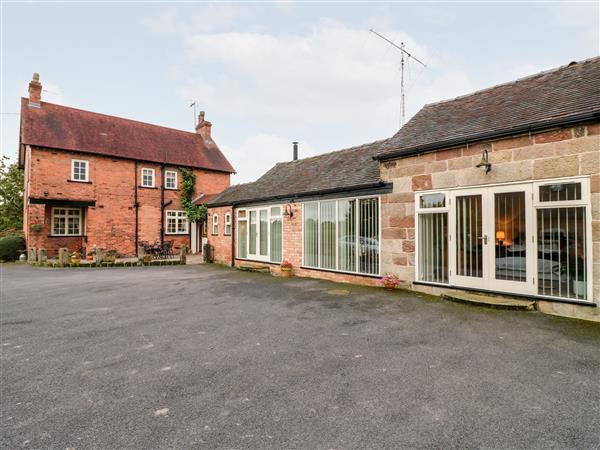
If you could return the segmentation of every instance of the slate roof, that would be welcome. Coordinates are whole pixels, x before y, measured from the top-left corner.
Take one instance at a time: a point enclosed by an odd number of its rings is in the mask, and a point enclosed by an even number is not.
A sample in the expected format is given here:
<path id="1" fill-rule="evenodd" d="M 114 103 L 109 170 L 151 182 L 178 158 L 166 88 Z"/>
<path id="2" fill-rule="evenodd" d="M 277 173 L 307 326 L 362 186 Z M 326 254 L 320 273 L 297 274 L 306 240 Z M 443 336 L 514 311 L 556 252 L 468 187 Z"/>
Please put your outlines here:
<path id="1" fill-rule="evenodd" d="M 283 198 L 292 196 L 307 195 L 336 190 L 351 190 L 383 184 L 380 179 L 379 163 L 373 157 L 385 150 L 385 139 L 371 143 L 302 159 L 277 164 L 255 182 L 235 185 L 224 191 L 210 202 L 208 206 L 247 202 L 254 200 L 262 200 L 277 197 Z"/>
<path id="2" fill-rule="evenodd" d="M 441 148 L 450 142 L 463 143 L 484 135 L 504 131 L 508 132 L 538 124 L 547 124 L 600 111 L 600 57 L 596 57 L 496 86 L 450 100 L 426 105 L 399 131 L 388 142 L 389 150 L 379 155 L 381 159 L 391 156 L 416 153 L 421 149 Z"/>
<path id="3" fill-rule="evenodd" d="M 223 172 L 234 173 L 234 169 L 214 142 L 206 142 L 199 134 L 97 113 L 44 102 L 37 108 L 28 106 L 28 99 L 22 97 L 21 110 L 21 144 L 60 149 L 153 162 L 214 170 Z"/>

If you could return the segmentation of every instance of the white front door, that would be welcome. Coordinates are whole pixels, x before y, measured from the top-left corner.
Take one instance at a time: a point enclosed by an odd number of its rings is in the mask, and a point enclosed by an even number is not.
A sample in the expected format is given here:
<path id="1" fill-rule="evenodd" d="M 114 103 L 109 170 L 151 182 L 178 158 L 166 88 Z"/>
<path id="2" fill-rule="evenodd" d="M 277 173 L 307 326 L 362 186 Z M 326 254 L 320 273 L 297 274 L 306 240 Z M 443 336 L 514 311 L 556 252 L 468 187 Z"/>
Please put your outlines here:
<path id="1" fill-rule="evenodd" d="M 534 293 L 534 276 L 536 260 L 531 218 L 532 204 L 531 185 L 511 185 L 486 188 L 482 187 L 452 191 L 450 206 L 452 212 L 450 216 L 450 283 L 458 286 L 518 293 Z"/>
<path id="2" fill-rule="evenodd" d="M 269 212 L 267 208 L 262 209 L 250 210 L 249 211 L 248 254 L 250 259 L 269 261 Z"/>

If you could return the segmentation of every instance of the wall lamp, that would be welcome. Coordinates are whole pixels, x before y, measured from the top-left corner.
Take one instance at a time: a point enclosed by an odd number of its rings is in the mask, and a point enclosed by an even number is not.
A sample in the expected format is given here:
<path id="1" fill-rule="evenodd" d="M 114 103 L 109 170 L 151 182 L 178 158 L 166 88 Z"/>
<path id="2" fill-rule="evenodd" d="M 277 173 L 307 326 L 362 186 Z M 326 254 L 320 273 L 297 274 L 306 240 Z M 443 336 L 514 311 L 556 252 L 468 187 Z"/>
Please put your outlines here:
<path id="1" fill-rule="evenodd" d="M 481 161 L 475 166 L 478 168 L 483 168 L 486 174 L 490 172 L 493 165 L 489 162 L 489 158 L 488 151 L 485 147 L 483 150 Z"/>
<path id="2" fill-rule="evenodd" d="M 293 217 L 293 213 L 292 208 L 290 204 L 286 204 L 284 207 L 283 217 L 284 216 L 288 218 L 289 218 Z"/>

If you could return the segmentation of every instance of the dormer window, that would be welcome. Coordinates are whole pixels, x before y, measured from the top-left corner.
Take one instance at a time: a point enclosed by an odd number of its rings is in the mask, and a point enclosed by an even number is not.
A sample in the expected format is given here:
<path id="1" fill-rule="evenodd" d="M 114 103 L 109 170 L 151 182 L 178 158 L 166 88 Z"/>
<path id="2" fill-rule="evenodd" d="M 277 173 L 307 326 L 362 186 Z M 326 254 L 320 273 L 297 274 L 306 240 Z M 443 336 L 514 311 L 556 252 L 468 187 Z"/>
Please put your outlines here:
<path id="1" fill-rule="evenodd" d="M 85 160 L 81 160 L 73 159 L 71 166 L 71 180 L 81 182 L 89 182 L 89 172 L 88 167 L 89 163 Z"/>
<path id="2" fill-rule="evenodd" d="M 148 168 L 142 168 L 142 180 L 141 186 L 143 187 L 147 187 L 151 188 L 155 187 L 154 176 L 155 178 L 155 173 L 154 169 Z"/>

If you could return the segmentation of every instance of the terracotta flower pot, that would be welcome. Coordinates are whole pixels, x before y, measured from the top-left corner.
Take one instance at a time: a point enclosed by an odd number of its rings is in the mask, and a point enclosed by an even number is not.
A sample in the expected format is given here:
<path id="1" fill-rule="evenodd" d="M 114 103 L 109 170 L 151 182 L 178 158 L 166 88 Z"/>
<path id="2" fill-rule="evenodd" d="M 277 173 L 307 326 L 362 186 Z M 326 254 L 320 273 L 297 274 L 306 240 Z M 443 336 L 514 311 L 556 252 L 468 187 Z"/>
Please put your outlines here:
<path id="1" fill-rule="evenodd" d="M 290 268 L 282 268 L 280 269 L 281 277 L 285 278 L 293 276 L 292 275 L 292 269 Z"/>
<path id="2" fill-rule="evenodd" d="M 390 290 L 394 290 L 396 287 L 396 285 L 392 283 L 388 283 L 384 284 L 385 289 Z"/>

